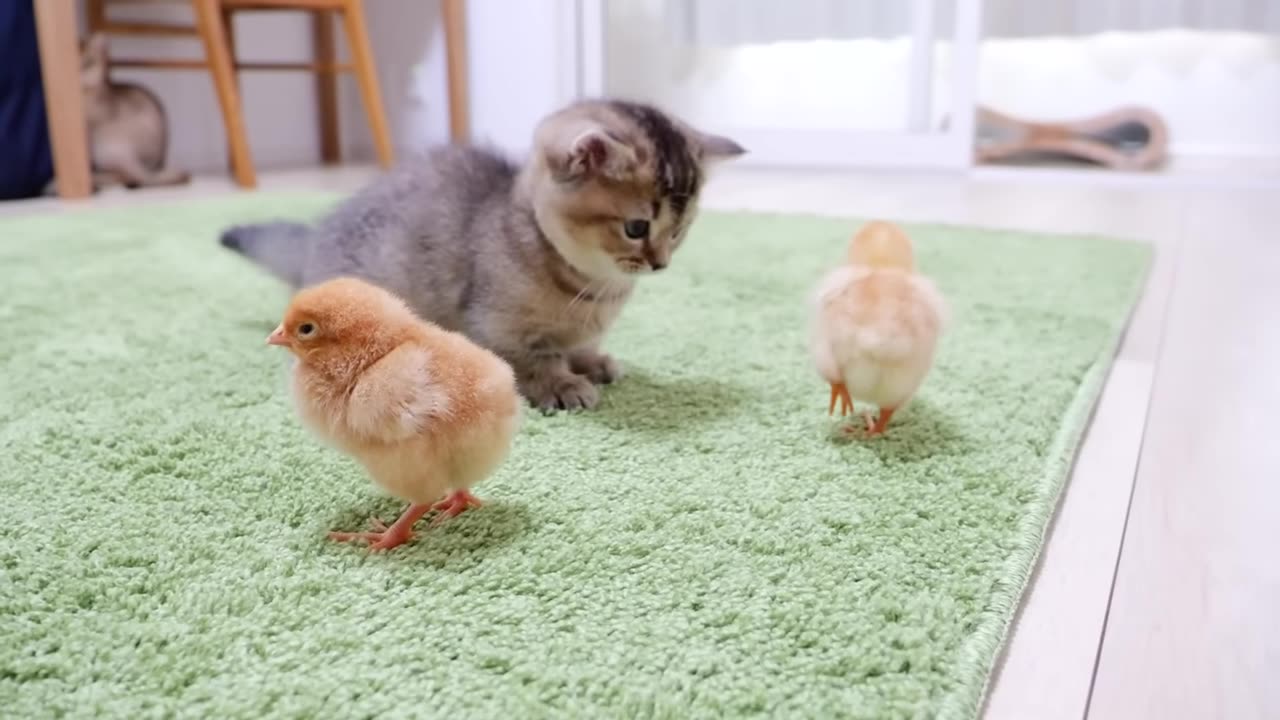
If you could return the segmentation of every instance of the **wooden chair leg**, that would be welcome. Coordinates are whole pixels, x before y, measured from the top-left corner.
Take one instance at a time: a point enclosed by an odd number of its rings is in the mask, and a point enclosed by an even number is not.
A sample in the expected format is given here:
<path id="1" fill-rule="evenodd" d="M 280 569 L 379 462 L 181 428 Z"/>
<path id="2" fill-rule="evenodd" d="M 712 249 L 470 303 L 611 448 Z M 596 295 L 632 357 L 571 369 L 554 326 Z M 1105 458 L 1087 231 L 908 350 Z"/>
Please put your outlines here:
<path id="1" fill-rule="evenodd" d="M 231 63 L 236 79 L 237 89 L 239 89 L 238 81 L 239 77 L 236 67 L 237 57 L 237 50 L 234 17 L 234 11 L 230 8 L 223 7 L 220 11 L 220 15 L 223 25 L 223 29 L 226 40 L 226 45 Z"/>
<path id="2" fill-rule="evenodd" d="M 362 0 L 347 0 L 346 6 L 342 12 L 356 75 L 372 133 L 379 162 L 384 167 L 390 167 L 393 162 L 391 139 L 386 120 L 372 51 L 368 37 Z"/>
<path id="3" fill-rule="evenodd" d="M 74 0 L 40 0 L 34 5 L 43 85 L 58 195 L 64 198 L 82 198 L 91 195 L 90 158 L 80 79 L 80 67 L 77 38 L 76 9 Z"/>
<path id="4" fill-rule="evenodd" d="M 235 78 L 235 85 L 238 97 L 243 97 L 241 87 L 239 83 L 240 76 L 236 66 L 238 53 L 237 52 L 234 12 L 231 8 L 223 7 L 221 13 L 227 48 Z M 229 142 L 226 151 L 226 159 L 228 167 L 234 167 L 235 161 L 232 146 Z"/>
<path id="5" fill-rule="evenodd" d="M 442 17 L 444 29 L 447 61 L 448 106 L 451 141 L 461 143 L 467 141 L 470 135 L 469 120 L 465 33 L 465 5 L 463 0 L 442 0 Z"/>
<path id="6" fill-rule="evenodd" d="M 338 164 L 341 159 L 341 150 L 339 128 L 337 77 L 336 72 L 316 72 L 316 94 L 319 125 L 320 151 L 322 162 L 327 165 Z M 322 10 L 312 13 L 313 44 L 314 62 L 331 67 L 337 64 L 336 40 L 332 15 L 329 11 Z"/>
<path id="7" fill-rule="evenodd" d="M 192 0 L 197 29 L 204 46 L 206 58 L 221 108 L 228 142 L 231 150 L 232 171 L 237 183 L 242 187 L 249 188 L 256 187 L 256 178 L 249 149 L 234 69 L 230 54 L 218 0 Z"/>
<path id="8" fill-rule="evenodd" d="M 87 14 L 86 23 L 89 35 L 99 31 L 106 22 L 106 15 L 105 0 L 86 0 L 86 10 Z"/>

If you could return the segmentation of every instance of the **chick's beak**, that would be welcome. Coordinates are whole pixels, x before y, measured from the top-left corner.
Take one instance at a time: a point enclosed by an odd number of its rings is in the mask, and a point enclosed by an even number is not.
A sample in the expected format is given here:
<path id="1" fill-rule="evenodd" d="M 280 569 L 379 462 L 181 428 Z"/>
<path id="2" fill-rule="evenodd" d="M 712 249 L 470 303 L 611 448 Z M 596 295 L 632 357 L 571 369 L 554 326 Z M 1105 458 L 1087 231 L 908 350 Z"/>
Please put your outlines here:
<path id="1" fill-rule="evenodd" d="M 266 339 L 266 343 L 270 345 L 285 346 L 289 344 L 283 325 L 279 325 Z"/>

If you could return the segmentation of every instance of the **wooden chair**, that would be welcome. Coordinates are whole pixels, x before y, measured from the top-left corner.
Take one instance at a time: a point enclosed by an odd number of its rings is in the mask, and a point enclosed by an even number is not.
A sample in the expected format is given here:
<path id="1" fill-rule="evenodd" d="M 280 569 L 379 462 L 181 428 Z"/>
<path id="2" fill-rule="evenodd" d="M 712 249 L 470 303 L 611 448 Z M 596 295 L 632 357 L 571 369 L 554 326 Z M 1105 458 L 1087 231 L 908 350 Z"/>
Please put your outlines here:
<path id="1" fill-rule="evenodd" d="M 110 35 L 197 36 L 204 46 L 204 60 L 152 59 L 112 59 L 113 66 L 159 69 L 207 69 L 213 80 L 228 139 L 230 162 L 235 181 L 242 187 L 256 187 L 256 177 L 246 134 L 237 79 L 238 70 L 309 71 L 316 74 L 321 156 L 327 164 L 340 160 L 336 82 L 336 73 L 353 72 L 356 76 L 372 133 L 379 163 L 386 168 L 393 163 L 392 146 L 365 20 L 363 0 L 87 0 L 89 30 Z M 314 56 L 310 62 L 239 62 L 235 58 L 232 18 L 237 11 L 298 10 L 312 13 Z M 195 19 L 192 25 L 112 19 L 108 15 L 108 6 L 177 3 L 190 4 Z M 338 62 L 332 16 L 336 14 L 341 17 L 351 51 L 350 63 Z M 447 1 L 445 5 L 458 11 L 457 3 Z M 452 25 L 446 16 L 446 29 Z"/>

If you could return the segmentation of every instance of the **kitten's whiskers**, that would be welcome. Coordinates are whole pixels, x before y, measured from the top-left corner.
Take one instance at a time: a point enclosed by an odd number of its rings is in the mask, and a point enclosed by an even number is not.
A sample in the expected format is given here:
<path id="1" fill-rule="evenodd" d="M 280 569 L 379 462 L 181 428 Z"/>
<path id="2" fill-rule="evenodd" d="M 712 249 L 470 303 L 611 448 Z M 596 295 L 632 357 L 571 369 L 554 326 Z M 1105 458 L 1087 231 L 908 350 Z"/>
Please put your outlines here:
<path id="1" fill-rule="evenodd" d="M 572 312 L 573 308 L 589 294 L 595 295 L 592 289 L 595 281 L 591 280 L 576 294 L 561 312 L 561 318 Z"/>

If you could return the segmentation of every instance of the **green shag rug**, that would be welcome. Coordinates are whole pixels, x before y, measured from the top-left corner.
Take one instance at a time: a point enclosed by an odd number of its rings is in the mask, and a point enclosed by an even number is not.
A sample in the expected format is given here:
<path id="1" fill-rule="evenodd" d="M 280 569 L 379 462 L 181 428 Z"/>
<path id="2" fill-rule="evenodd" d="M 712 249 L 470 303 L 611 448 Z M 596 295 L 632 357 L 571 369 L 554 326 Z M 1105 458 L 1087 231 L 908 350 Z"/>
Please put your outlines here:
<path id="1" fill-rule="evenodd" d="M 219 227 L 254 217 L 314 215 L 334 196 L 256 194 L 197 204 L 45 215 L 0 223 L 0 717 L 467 717 L 472 718 L 971 717 L 979 711 L 989 676 L 1151 257 L 1148 247 L 1123 241 L 911 225 L 921 264 L 948 296 L 954 318 L 932 375 L 882 439 L 842 441 L 825 413 L 829 391 L 809 366 L 805 340 L 808 291 L 840 256 L 857 220 L 706 212 L 667 273 L 645 280 L 606 345 L 630 371 L 595 413 L 544 417 L 532 412 L 509 463 L 477 492 L 489 502 L 388 555 L 326 540 L 329 528 L 361 529 L 370 514 L 392 519 L 402 505 L 379 494 L 351 461 L 320 445 L 300 428 L 288 403 L 284 353 L 263 345 L 287 298 L 281 285 L 215 243 Z"/>

